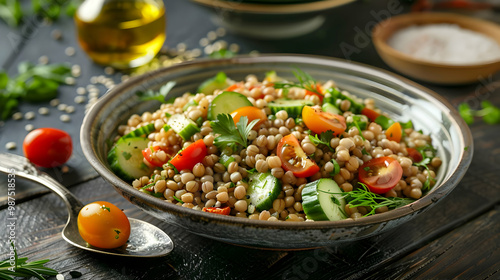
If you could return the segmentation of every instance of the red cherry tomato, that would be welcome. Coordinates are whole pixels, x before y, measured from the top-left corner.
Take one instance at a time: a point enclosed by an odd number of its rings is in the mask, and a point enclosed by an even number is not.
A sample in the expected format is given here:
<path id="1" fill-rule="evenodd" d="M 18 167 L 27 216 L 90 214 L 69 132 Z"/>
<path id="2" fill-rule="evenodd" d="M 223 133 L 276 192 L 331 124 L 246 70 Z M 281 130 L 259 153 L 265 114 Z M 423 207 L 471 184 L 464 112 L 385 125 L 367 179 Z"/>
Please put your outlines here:
<path id="1" fill-rule="evenodd" d="M 220 208 L 216 207 L 203 207 L 202 210 L 203 212 L 216 213 L 214 214 L 229 215 L 231 210 L 231 209 L 228 205 L 227 207 Z"/>
<path id="2" fill-rule="evenodd" d="M 69 134 L 65 131 L 53 128 L 39 128 L 28 133 L 23 142 L 23 150 L 26 157 L 33 163 L 39 166 L 49 168 L 59 166 L 65 163 L 70 157 L 72 153 L 72 140 Z"/>
<path id="3" fill-rule="evenodd" d="M 256 107 L 252 106 L 246 106 L 239 108 L 232 112 L 231 115 L 235 124 L 237 124 L 239 121 L 241 117 L 246 116 L 248 120 L 248 124 L 249 123 L 254 120 L 257 119 L 259 120 L 255 126 L 254 125 L 254 129 L 259 129 L 261 124 L 265 122 L 267 119 L 267 115 L 260 109 Z"/>
<path id="4" fill-rule="evenodd" d="M 164 149 L 163 149 L 158 146 L 154 146 L 146 148 L 142 152 L 142 153 L 145 159 L 152 165 L 157 167 L 161 167 L 171 159 L 175 154 L 173 150 L 168 147 Z M 165 153 L 166 155 L 165 157 L 161 156 L 159 156 L 159 153 Z"/>
<path id="5" fill-rule="evenodd" d="M 96 247 L 108 249 L 120 247 L 126 243 L 130 234 L 130 224 L 128 219 L 126 216 L 118 207 L 111 203 L 103 201 L 97 201 L 84 206 L 80 211 L 78 218 L 78 227 L 81 237 L 89 244 Z"/>
<path id="6" fill-rule="evenodd" d="M 377 112 L 371 109 L 365 107 L 361 110 L 361 114 L 362 114 L 368 117 L 369 120 L 373 122 L 380 114 Z"/>
<path id="7" fill-rule="evenodd" d="M 281 160 L 283 169 L 287 171 L 292 171 L 296 177 L 309 177 L 317 173 L 320 169 L 316 163 L 313 160 L 309 159 L 301 147 L 297 139 L 291 133 L 281 139 L 278 144 L 277 149 L 277 155 Z"/>
<path id="8" fill-rule="evenodd" d="M 397 183 L 401 180 L 403 172 L 402 168 L 398 161 L 390 157 L 382 157 L 378 158 L 375 158 L 366 162 L 359 168 L 358 173 L 359 181 L 363 183 L 368 187 L 371 192 L 379 194 L 383 194 L 395 187 Z"/>
<path id="9" fill-rule="evenodd" d="M 325 132 L 329 130 L 333 131 L 333 133 L 337 135 L 343 133 L 346 128 L 346 122 L 344 117 L 340 115 L 320 111 L 309 106 L 304 106 L 302 113 L 302 118 L 305 125 L 312 131 L 317 134 Z"/>
<path id="10" fill-rule="evenodd" d="M 203 158 L 207 155 L 207 148 L 204 143 L 203 139 L 200 139 L 190 145 L 186 148 L 182 150 L 173 157 L 170 162 L 175 168 L 179 171 L 186 169 L 192 170 L 193 167 L 198 163 L 202 162 Z"/>
<path id="11" fill-rule="evenodd" d="M 412 158 L 412 159 L 414 163 L 418 163 L 422 161 L 423 159 L 423 157 L 421 153 L 415 149 L 413 148 L 406 148 L 409 157 Z"/>

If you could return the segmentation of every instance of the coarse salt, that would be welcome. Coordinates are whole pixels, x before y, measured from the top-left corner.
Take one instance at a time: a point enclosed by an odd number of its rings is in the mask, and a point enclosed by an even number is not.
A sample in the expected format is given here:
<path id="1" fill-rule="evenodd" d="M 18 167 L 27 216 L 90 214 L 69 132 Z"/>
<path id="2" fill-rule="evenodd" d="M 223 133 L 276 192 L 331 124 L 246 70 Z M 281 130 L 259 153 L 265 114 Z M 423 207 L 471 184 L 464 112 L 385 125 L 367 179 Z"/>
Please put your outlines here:
<path id="1" fill-rule="evenodd" d="M 429 24 L 420 26 L 411 26 L 398 31 L 388 40 L 388 44 L 395 49 L 416 58 L 432 62 L 453 65 L 470 65 L 496 61 L 500 59 L 500 45 L 493 39 L 480 33 L 466 29 L 454 24 Z"/>

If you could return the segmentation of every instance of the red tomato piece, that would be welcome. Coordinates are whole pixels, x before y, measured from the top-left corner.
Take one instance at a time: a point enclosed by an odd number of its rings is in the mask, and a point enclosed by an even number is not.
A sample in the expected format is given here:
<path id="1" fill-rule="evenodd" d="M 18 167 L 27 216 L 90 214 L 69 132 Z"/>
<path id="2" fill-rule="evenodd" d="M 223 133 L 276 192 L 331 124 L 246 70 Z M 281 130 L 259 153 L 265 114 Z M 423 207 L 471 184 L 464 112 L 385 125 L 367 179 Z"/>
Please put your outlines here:
<path id="1" fill-rule="evenodd" d="M 390 157 L 381 157 L 379 158 L 375 158 L 366 162 L 360 167 L 358 171 L 358 175 L 359 181 L 363 183 L 368 187 L 371 192 L 378 194 L 383 194 L 387 192 L 396 186 L 402 177 L 403 171 L 401 166 L 398 161 Z"/>
<path id="2" fill-rule="evenodd" d="M 207 155 L 207 148 L 204 143 L 203 139 L 199 139 L 175 155 L 169 162 L 179 171 L 186 169 L 192 170 L 193 167 L 198 163 L 202 162 L 203 158 Z"/>
<path id="3" fill-rule="evenodd" d="M 232 112 L 231 115 L 235 124 L 239 122 L 239 121 L 242 116 L 246 116 L 248 120 L 248 124 L 249 123 L 254 120 L 257 119 L 259 120 L 255 126 L 254 125 L 254 129 L 259 129 L 260 125 L 266 121 L 267 119 L 267 115 L 260 109 L 256 107 L 252 106 L 246 106 L 239 108 Z"/>
<path id="4" fill-rule="evenodd" d="M 217 207 L 203 207 L 202 210 L 203 212 L 216 213 L 214 214 L 228 215 L 230 214 L 231 208 L 228 206 L 226 207 L 221 208 Z"/>
<path id="5" fill-rule="evenodd" d="M 166 163 L 173 157 L 175 153 L 172 149 L 168 147 L 163 149 L 158 146 L 154 146 L 146 148 L 142 152 L 142 153 L 145 159 L 152 165 L 157 167 L 161 167 Z M 162 152 L 163 154 L 164 152 L 165 156 L 163 156 Z"/>
<path id="6" fill-rule="evenodd" d="M 295 176 L 300 178 L 303 177 L 309 177 L 319 172 L 320 168 L 313 160 L 309 159 L 301 147 L 297 139 L 291 133 L 281 139 L 278 144 L 277 149 L 277 155 L 281 160 L 283 169 L 287 171 L 292 171 Z"/>
<path id="7" fill-rule="evenodd" d="M 381 115 L 377 112 L 371 109 L 365 107 L 361 110 L 361 114 L 362 114 L 368 117 L 368 119 L 372 122 L 374 122 L 377 117 Z"/>
<path id="8" fill-rule="evenodd" d="M 39 166 L 49 168 L 59 166 L 65 163 L 70 157 L 72 153 L 72 140 L 69 134 L 65 131 L 53 128 L 39 128 L 28 133 L 23 142 L 23 150 L 26 157 L 33 163 Z"/>
<path id="9" fill-rule="evenodd" d="M 89 244 L 96 247 L 108 249 L 120 247 L 126 243 L 130 235 L 130 223 L 123 211 L 113 204 L 105 201 L 97 201 L 84 206 L 80 211 L 78 218 L 78 227 L 81 237 Z"/>
<path id="10" fill-rule="evenodd" d="M 346 129 L 346 122 L 343 116 L 322 111 L 309 106 L 305 106 L 302 111 L 302 118 L 305 125 L 314 133 L 319 134 L 331 130 L 336 135 L 343 133 Z"/>
<path id="11" fill-rule="evenodd" d="M 423 157 L 421 153 L 415 149 L 413 148 L 406 148 L 409 157 L 412 158 L 412 159 L 414 163 L 418 163 L 422 161 L 423 159 Z"/>

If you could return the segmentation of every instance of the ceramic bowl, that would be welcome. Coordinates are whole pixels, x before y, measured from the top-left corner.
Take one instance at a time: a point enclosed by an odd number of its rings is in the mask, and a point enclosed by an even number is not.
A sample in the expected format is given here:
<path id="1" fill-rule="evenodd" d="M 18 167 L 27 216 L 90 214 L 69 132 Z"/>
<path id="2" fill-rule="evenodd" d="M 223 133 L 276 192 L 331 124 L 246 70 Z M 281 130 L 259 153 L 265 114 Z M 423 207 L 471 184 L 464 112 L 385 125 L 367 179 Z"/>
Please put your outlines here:
<path id="1" fill-rule="evenodd" d="M 261 1 L 237 1 L 215 0 L 191 0 L 194 2 L 210 9 L 213 13 L 213 20 L 219 25 L 224 27 L 231 32 L 250 37 L 273 40 L 277 40 L 301 36 L 309 33 L 321 27 L 326 19 L 325 12 L 335 8 L 354 1 L 355 0 L 340 0 L 306 1 L 294 0 L 296 1 L 281 1 L 287 3 L 276 3 L 280 1 Z"/>
<path id="2" fill-rule="evenodd" d="M 500 26 L 491 22 L 451 13 L 438 13 L 431 12 L 427 13 L 413 13 L 396 16 L 381 22 L 373 29 L 372 35 L 372 39 L 376 49 L 380 56 L 389 66 L 403 74 L 421 81 L 445 85 L 452 85 L 472 83 L 489 76 L 500 70 L 500 60 L 484 63 L 469 65 L 451 65 L 436 63 L 415 58 L 409 55 L 396 50 L 387 43 L 388 39 L 397 31 L 407 27 L 431 24 L 440 24 L 444 23 L 455 24 L 462 28 L 467 29 L 481 33 L 492 38 L 500 44 Z"/>
<path id="3" fill-rule="evenodd" d="M 184 228 L 192 233 L 229 243 L 262 248 L 289 249 L 299 249 L 330 245 L 340 242 L 352 241 L 379 234 L 410 220 L 435 204 L 452 191 L 464 175 L 472 159 L 473 143 L 469 129 L 457 112 L 449 103 L 437 94 L 406 79 L 385 71 L 352 62 L 323 57 L 290 55 L 263 55 L 255 57 L 241 57 L 219 60 L 200 60 L 176 65 L 132 78 L 114 87 L 93 106 L 84 119 L 81 129 L 81 143 L 85 156 L 98 173 L 114 187 L 118 193 L 138 207 L 157 218 Z M 250 72 L 262 80 L 267 71 L 274 70 L 285 78 L 294 79 L 293 72 L 297 67 L 313 76 L 319 81 L 334 80 L 338 86 L 362 98 L 372 97 L 379 108 L 389 113 L 392 118 L 403 121 L 412 120 L 416 128 L 431 136 L 443 163 L 439 170 L 435 187 L 424 197 L 406 206 L 380 214 L 355 220 L 303 222 L 270 222 L 212 214 L 186 208 L 166 202 L 137 190 L 114 174 L 107 163 L 106 156 L 117 133 L 118 126 L 124 124 L 131 115 L 158 109 L 160 104 L 156 101 L 141 101 L 135 92 L 151 89 L 155 90 L 171 80 L 176 83 L 170 94 L 177 97 L 186 92 L 194 92 L 201 82 L 223 70 L 233 80 L 243 80 Z"/>

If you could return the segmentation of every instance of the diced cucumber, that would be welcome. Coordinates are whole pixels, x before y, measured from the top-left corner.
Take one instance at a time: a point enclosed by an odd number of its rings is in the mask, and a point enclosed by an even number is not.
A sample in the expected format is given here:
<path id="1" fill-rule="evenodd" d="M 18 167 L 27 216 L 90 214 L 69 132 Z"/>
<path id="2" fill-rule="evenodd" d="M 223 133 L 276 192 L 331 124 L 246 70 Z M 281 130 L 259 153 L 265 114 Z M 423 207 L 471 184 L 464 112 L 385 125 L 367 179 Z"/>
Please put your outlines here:
<path id="1" fill-rule="evenodd" d="M 108 153 L 107 159 L 112 171 L 124 180 L 129 181 L 145 176 L 149 176 L 151 172 L 150 168 L 143 162 L 142 150 L 148 147 L 149 138 L 139 137 L 130 137 L 128 138 L 120 138 L 115 145 Z"/>
<path id="2" fill-rule="evenodd" d="M 155 128 L 153 123 L 151 123 L 144 126 L 142 126 L 136 129 L 121 137 L 122 138 L 143 137 L 147 137 L 151 133 L 155 131 Z"/>
<path id="3" fill-rule="evenodd" d="M 334 105 L 338 105 L 337 100 L 348 100 L 351 104 L 349 111 L 350 111 L 355 114 L 360 114 L 362 109 L 364 108 L 364 105 L 362 100 L 356 97 L 345 92 L 340 92 L 338 89 L 334 88 L 330 88 L 326 90 L 325 97 L 323 100 L 324 103 L 330 103 Z"/>
<path id="4" fill-rule="evenodd" d="M 366 130 L 369 122 L 368 117 L 367 117 L 364 115 L 351 115 L 346 118 L 347 131 L 348 130 L 352 127 L 357 127 L 359 131 L 361 131 Z"/>
<path id="5" fill-rule="evenodd" d="M 195 122 L 188 118 L 182 114 L 174 114 L 176 115 L 172 115 L 170 119 L 168 120 L 167 125 L 177 133 L 183 140 L 188 141 L 195 133 L 200 132 L 200 129 Z"/>
<path id="6" fill-rule="evenodd" d="M 220 156 L 219 163 L 223 164 L 227 169 L 230 163 L 235 161 L 235 158 L 231 156 L 224 154 L 223 154 Z"/>
<path id="7" fill-rule="evenodd" d="M 294 118 L 298 116 L 301 116 L 302 112 L 302 110 L 306 105 L 310 106 L 315 105 L 311 102 L 306 100 L 300 99 L 295 100 L 289 99 L 278 99 L 268 103 L 268 106 L 273 114 L 275 114 L 279 111 L 284 110 L 287 112 L 289 117 L 293 117 Z"/>
<path id="8" fill-rule="evenodd" d="M 334 105 L 330 103 L 324 103 L 322 106 L 322 111 L 325 112 L 331 113 L 333 114 L 342 115 L 342 114 L 341 110 Z"/>
<path id="9" fill-rule="evenodd" d="M 230 84 L 226 75 L 224 72 L 220 72 L 214 77 L 210 78 L 206 80 L 198 87 L 197 92 L 199 93 L 203 93 L 208 95 L 213 94 L 213 93 L 216 89 L 220 89 L 222 90 L 230 86 Z"/>
<path id="10" fill-rule="evenodd" d="M 183 106 L 183 111 L 187 111 L 189 107 L 196 106 L 198 105 L 198 102 L 193 99 L 192 99 Z"/>
<path id="11" fill-rule="evenodd" d="M 249 185 L 247 191 L 247 202 L 249 206 L 252 205 L 259 211 L 268 210 L 272 207 L 273 201 L 277 198 L 281 191 L 281 185 L 280 181 L 269 172 L 265 173 L 256 173 L 249 175 Z"/>
<path id="12" fill-rule="evenodd" d="M 279 77 L 276 72 L 276 71 L 272 70 L 274 71 L 269 71 L 265 73 L 265 80 L 269 82 L 279 82 L 283 81 L 283 78 Z"/>
<path id="13" fill-rule="evenodd" d="M 342 193 L 342 191 L 334 180 L 327 178 L 323 178 L 307 184 L 302 191 L 302 206 L 307 218 L 315 221 L 326 220 L 335 221 L 347 218 L 344 211 L 346 203 Z"/>
<path id="14" fill-rule="evenodd" d="M 230 114 L 235 110 L 242 107 L 249 106 L 253 106 L 246 96 L 240 93 L 234 92 L 225 91 L 214 98 L 210 104 L 208 109 L 207 118 L 211 120 L 215 120 L 219 114 Z"/>

